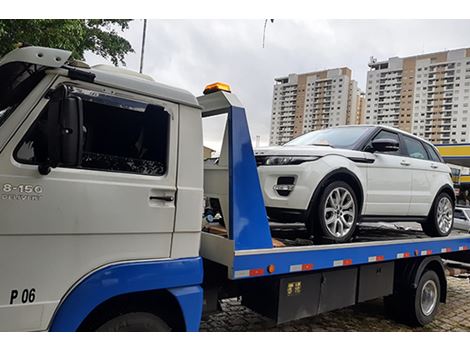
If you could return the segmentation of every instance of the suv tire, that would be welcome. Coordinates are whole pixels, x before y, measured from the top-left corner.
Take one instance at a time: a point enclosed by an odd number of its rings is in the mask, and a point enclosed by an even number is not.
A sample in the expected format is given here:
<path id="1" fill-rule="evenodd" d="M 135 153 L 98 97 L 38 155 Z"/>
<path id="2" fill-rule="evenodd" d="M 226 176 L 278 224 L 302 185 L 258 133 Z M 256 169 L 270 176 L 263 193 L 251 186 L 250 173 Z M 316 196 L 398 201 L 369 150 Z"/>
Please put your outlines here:
<path id="1" fill-rule="evenodd" d="M 421 224 L 423 230 L 428 236 L 435 237 L 446 237 L 451 233 L 453 225 L 454 217 L 454 203 L 450 196 L 446 193 L 442 191 L 436 198 L 431 208 L 430 212 L 426 221 Z"/>
<path id="2" fill-rule="evenodd" d="M 350 241 L 354 233 L 358 217 L 358 209 L 359 207 L 355 193 L 351 186 L 347 183 L 343 181 L 334 181 L 326 186 L 319 197 L 316 205 L 314 206 L 307 222 L 307 228 L 313 230 L 314 238 L 315 242 L 320 244 L 325 243 L 344 243 Z"/>

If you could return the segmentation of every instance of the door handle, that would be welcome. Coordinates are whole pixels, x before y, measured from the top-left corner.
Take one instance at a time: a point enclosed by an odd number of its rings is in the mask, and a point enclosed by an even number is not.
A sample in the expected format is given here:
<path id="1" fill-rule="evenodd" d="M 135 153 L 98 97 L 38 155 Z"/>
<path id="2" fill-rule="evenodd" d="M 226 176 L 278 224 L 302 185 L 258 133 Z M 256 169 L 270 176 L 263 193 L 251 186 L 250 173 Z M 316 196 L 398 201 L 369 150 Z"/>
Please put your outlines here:
<path id="1" fill-rule="evenodd" d="M 431 168 L 436 169 L 439 167 L 435 164 L 431 164 Z"/>
<path id="2" fill-rule="evenodd" d="M 150 196 L 149 199 L 152 200 L 159 200 L 163 201 L 170 202 L 174 200 L 174 196 Z"/>
<path id="3" fill-rule="evenodd" d="M 401 161 L 401 165 L 406 166 L 410 166 L 411 165 L 410 162 L 403 160 Z"/>

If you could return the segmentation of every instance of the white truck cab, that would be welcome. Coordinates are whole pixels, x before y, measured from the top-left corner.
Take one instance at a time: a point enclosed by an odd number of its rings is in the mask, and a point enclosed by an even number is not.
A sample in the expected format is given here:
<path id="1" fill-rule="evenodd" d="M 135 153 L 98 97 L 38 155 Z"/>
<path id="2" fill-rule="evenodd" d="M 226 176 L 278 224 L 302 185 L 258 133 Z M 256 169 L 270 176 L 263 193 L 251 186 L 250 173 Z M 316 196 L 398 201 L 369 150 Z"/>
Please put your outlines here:
<path id="1" fill-rule="evenodd" d="M 45 330 L 51 327 L 52 319 L 59 304 L 77 284 L 92 272 L 116 263 L 199 257 L 202 202 L 202 147 L 201 110 L 194 96 L 188 92 L 154 82 L 151 78 L 125 70 L 103 66 L 89 67 L 85 64 L 68 61 L 72 53 L 62 50 L 38 47 L 24 47 L 12 51 L 0 60 L 0 289 L 0 331 Z"/>

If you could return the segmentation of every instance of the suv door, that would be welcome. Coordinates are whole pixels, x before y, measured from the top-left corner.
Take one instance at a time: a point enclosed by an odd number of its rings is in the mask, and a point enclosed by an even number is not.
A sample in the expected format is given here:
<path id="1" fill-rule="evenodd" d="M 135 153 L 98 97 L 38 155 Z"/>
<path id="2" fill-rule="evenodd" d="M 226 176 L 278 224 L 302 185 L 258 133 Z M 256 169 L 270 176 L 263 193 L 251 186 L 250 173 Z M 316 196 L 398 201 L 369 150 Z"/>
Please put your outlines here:
<path id="1" fill-rule="evenodd" d="M 382 129 L 374 136 L 364 150 L 370 153 L 371 157 L 374 161 L 367 166 L 367 182 L 366 199 L 364 215 L 379 216 L 404 216 L 408 214 L 408 209 L 411 197 L 411 172 L 407 165 L 403 163 L 403 158 L 400 154 L 400 151 L 392 152 L 370 152 L 372 147 L 371 142 L 375 139 L 393 139 L 397 141 L 401 144 L 398 134 L 394 132 Z"/>
<path id="2" fill-rule="evenodd" d="M 0 155 L 1 177 L 0 219 L 2 224 L 0 231 L 1 248 L 0 265 L 8 275 L 3 275 L 0 287 L 0 330 L 35 330 L 46 329 L 56 306 L 73 284 L 85 275 L 103 265 L 128 260 L 169 258 L 175 221 L 175 206 L 178 129 L 178 105 L 117 90 L 82 84 L 81 88 L 74 86 L 70 89 L 83 100 L 85 136 L 82 164 L 80 168 L 56 167 L 47 175 L 40 175 L 37 165 L 44 161 L 47 133 L 47 98 L 41 99 L 12 138 Z M 11 289 L 24 290 L 35 290 L 34 299 L 27 302 L 17 299 L 10 301 Z"/>
<path id="3" fill-rule="evenodd" d="M 405 154 L 404 159 L 409 164 L 408 167 L 412 172 L 412 185 L 410 205 L 408 214 L 411 216 L 427 216 L 429 212 L 433 199 L 435 190 L 432 186 L 436 175 L 436 171 L 438 167 L 434 168 L 435 163 L 430 161 L 426 150 L 422 142 L 415 138 L 403 134 L 401 138 L 403 142 L 404 150 Z"/>

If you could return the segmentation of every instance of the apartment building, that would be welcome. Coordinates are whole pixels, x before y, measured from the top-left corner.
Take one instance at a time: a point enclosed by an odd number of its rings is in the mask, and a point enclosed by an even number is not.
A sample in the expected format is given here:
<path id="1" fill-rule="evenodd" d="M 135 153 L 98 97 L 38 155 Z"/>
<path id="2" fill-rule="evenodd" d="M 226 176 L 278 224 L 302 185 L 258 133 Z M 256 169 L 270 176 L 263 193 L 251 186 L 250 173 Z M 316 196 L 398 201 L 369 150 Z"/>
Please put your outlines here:
<path id="1" fill-rule="evenodd" d="M 357 95 L 356 112 L 355 118 L 356 118 L 354 123 L 351 124 L 364 124 L 365 122 L 366 102 L 366 100 L 365 93 L 359 91 Z"/>
<path id="2" fill-rule="evenodd" d="M 386 61 L 378 61 L 373 58 L 369 64 L 370 69 L 367 75 L 365 123 L 382 124 L 394 126 L 424 138 L 434 143 L 455 143 L 470 142 L 470 128 L 470 48 L 446 51 L 401 58 L 397 57 L 390 58 Z"/>
<path id="3" fill-rule="evenodd" d="M 357 100 L 360 92 L 357 86 L 357 82 L 351 79 L 351 70 L 345 67 L 301 74 L 292 73 L 285 77 L 276 78 L 273 90 L 273 97 L 270 141 L 270 145 L 279 145 L 287 142 L 295 137 L 307 132 L 314 130 L 351 123 L 356 123 L 357 117 Z"/>

